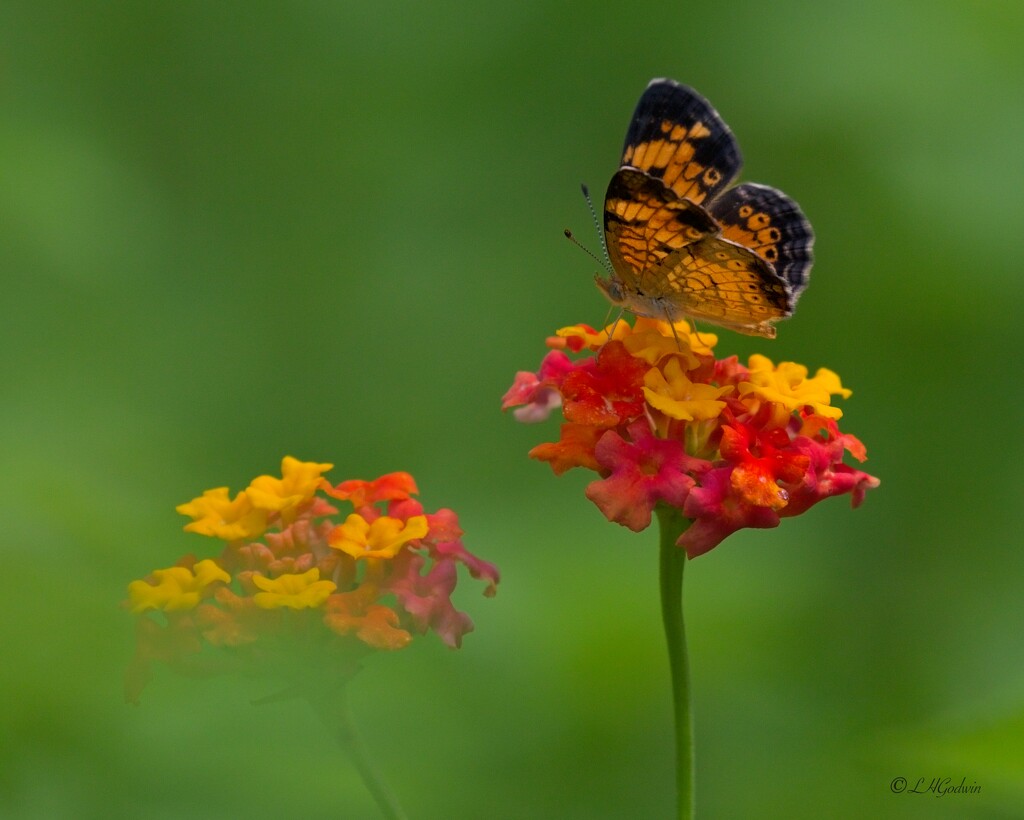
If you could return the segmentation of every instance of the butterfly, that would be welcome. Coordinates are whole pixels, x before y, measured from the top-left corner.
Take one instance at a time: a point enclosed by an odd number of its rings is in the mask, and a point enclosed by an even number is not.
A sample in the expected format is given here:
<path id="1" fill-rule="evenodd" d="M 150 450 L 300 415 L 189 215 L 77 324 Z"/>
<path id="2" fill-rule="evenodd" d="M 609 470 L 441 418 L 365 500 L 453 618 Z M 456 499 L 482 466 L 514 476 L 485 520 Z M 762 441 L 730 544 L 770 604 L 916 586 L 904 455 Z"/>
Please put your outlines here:
<path id="1" fill-rule="evenodd" d="M 775 338 L 774 322 L 792 315 L 798 297 L 809 281 L 814 235 L 810 224 L 795 202 L 776 188 L 748 182 L 729 188 L 743 162 L 733 133 L 706 99 L 691 88 L 669 79 L 654 79 L 642 94 L 627 132 L 621 163 L 608 185 L 604 205 L 604 232 L 611 270 L 609 278 L 595 277 L 599 288 L 611 302 L 639 316 L 678 321 L 685 317 L 702 320 L 745 334 Z"/>

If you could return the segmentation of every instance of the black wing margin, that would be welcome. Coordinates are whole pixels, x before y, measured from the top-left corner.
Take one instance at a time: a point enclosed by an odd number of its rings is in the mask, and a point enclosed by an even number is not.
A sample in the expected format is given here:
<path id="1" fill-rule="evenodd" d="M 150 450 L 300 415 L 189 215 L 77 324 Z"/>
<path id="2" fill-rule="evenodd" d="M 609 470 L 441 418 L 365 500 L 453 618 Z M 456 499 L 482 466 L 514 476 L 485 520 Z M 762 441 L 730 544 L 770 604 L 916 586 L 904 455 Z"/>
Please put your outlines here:
<path id="1" fill-rule="evenodd" d="M 749 248 L 771 264 L 779 276 L 790 285 L 794 304 L 808 282 L 813 259 L 814 234 L 810 224 L 795 201 L 774 187 L 752 183 L 744 183 L 725 192 L 707 206 L 710 214 L 721 223 L 723 237 Z"/>

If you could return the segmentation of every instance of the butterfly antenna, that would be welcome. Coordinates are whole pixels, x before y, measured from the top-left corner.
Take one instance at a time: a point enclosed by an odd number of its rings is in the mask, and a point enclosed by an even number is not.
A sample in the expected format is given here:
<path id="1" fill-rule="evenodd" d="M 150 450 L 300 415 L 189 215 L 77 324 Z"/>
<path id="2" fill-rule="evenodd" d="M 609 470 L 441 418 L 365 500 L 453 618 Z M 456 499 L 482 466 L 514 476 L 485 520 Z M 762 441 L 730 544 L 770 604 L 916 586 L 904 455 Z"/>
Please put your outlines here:
<path id="1" fill-rule="evenodd" d="M 566 228 L 564 232 L 565 237 L 572 243 L 584 252 L 600 265 L 607 269 L 607 264 L 579 241 L 575 236 L 570 229 Z"/>
<path id="2" fill-rule="evenodd" d="M 609 254 L 602 227 L 597 215 L 588 187 L 585 183 L 581 183 L 581 190 L 587 203 L 592 219 L 593 224 L 597 233 L 601 245 L 604 258 L 603 266 L 609 273 L 613 272 Z"/>

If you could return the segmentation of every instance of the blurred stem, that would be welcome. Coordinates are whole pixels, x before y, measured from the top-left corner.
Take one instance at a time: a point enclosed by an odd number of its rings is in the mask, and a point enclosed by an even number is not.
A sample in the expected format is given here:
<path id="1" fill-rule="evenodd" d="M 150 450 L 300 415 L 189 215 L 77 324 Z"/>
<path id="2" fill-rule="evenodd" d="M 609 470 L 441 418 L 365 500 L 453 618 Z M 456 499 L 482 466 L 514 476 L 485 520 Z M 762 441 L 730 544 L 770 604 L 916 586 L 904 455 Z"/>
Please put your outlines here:
<path id="1" fill-rule="evenodd" d="M 677 540 L 691 522 L 680 514 L 678 510 L 660 505 L 657 510 L 660 527 L 660 586 L 663 621 L 668 649 L 673 695 L 676 761 L 677 817 L 681 820 L 692 820 L 694 813 L 694 754 L 689 667 L 683 615 L 683 577 L 687 556 L 685 550 L 675 545 Z"/>
<path id="2" fill-rule="evenodd" d="M 374 764 L 363 742 L 352 721 L 348 704 L 347 685 L 342 685 L 338 689 L 309 699 L 316 712 L 332 731 L 340 745 L 350 757 L 367 788 L 374 798 L 384 817 L 390 820 L 407 820 L 407 816 L 402 809 L 397 799 L 385 783 L 379 770 Z"/>

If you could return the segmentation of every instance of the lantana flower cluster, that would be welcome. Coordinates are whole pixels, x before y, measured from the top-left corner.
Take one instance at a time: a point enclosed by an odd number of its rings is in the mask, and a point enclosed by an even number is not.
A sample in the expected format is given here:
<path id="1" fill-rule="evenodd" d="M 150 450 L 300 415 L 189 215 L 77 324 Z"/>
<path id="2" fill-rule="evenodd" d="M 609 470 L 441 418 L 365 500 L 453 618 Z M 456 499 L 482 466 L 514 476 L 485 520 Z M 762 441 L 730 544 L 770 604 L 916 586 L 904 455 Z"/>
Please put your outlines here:
<path id="1" fill-rule="evenodd" d="M 879 480 L 842 462 L 846 452 L 859 462 L 866 459 L 865 447 L 855 436 L 839 432 L 840 409 L 831 404 L 832 396 L 851 396 L 835 373 L 823 367 L 810 377 L 806 367 L 792 362 L 774 363 L 763 355 L 752 355 L 745 366 L 734 356 L 718 360 L 713 353 L 716 335 L 691 330 L 687 325 L 637 318 L 632 326 L 621 319 L 600 332 L 587 325 L 568 326 L 547 340 L 550 349 L 537 372 L 519 372 L 502 402 L 522 422 L 539 422 L 560 406 L 565 419 L 559 440 L 532 448 L 530 457 L 549 463 L 557 476 L 576 466 L 592 470 L 601 477 L 588 485 L 586 494 L 608 519 L 636 531 L 647 528 L 657 505 L 669 505 L 692 522 L 677 541 L 691 559 L 712 549 L 730 534 L 744 527 L 764 528 L 777 527 L 782 518 L 800 514 L 826 497 L 849 493 L 855 508 Z"/>
<path id="2" fill-rule="evenodd" d="M 460 647 L 463 636 L 474 628 L 471 619 L 452 604 L 459 563 L 485 584 L 484 595 L 493 596 L 500 576 L 496 567 L 465 550 L 456 513 L 446 508 L 429 514 L 413 496 L 419 492 L 411 474 L 392 472 L 372 481 L 352 480 L 333 485 L 321 476 L 334 465 L 301 461 L 288 456 L 282 461 L 281 477 L 259 476 L 232 498 L 226 486 L 210 490 L 176 509 L 193 520 L 184 529 L 225 542 L 219 556 L 200 560 L 192 554 L 129 585 L 127 607 L 138 616 L 136 650 L 126 678 L 126 697 L 136 702 L 157 661 L 182 671 L 201 674 L 228 671 L 255 673 L 301 668 L 309 653 L 337 661 L 339 670 L 354 669 L 358 658 L 373 650 L 398 650 L 410 644 L 413 633 L 435 632 L 449 647 Z M 348 512 L 341 518 L 336 503 L 343 502 Z"/>

